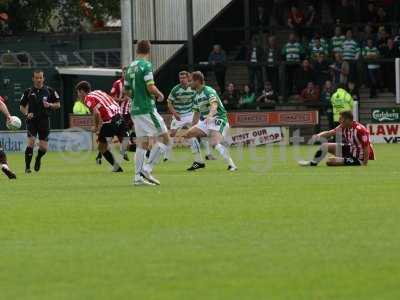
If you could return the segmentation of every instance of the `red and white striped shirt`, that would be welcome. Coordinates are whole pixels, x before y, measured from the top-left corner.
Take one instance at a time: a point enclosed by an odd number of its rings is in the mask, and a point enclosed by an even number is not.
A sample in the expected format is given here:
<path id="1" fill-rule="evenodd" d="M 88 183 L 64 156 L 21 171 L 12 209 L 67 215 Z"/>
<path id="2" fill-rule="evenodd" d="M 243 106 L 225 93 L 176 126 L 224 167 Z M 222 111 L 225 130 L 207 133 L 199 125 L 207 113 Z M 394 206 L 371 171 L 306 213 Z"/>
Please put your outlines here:
<path id="1" fill-rule="evenodd" d="M 121 78 L 113 83 L 113 85 L 110 94 L 119 104 L 121 109 L 121 114 L 123 115 L 130 114 L 131 112 L 131 99 L 127 97 L 124 97 L 124 80 Z"/>
<path id="2" fill-rule="evenodd" d="M 349 145 L 352 156 L 360 160 L 364 160 L 364 148 L 369 147 L 369 160 L 375 160 L 374 150 L 371 143 L 370 138 L 370 134 L 367 128 L 360 123 L 353 121 L 351 128 L 345 128 L 340 125 L 335 129 L 336 133 L 340 133 L 342 136 L 342 142 Z"/>
<path id="3" fill-rule="evenodd" d="M 0 101 L 4 103 L 5 103 L 5 99 L 4 98 L 0 96 Z"/>
<path id="4" fill-rule="evenodd" d="M 92 111 L 96 108 L 99 112 L 102 120 L 105 123 L 110 122 L 112 118 L 120 113 L 120 108 L 118 104 L 111 96 L 104 92 L 100 90 L 96 90 L 89 93 L 85 98 L 84 102 L 87 107 Z"/>

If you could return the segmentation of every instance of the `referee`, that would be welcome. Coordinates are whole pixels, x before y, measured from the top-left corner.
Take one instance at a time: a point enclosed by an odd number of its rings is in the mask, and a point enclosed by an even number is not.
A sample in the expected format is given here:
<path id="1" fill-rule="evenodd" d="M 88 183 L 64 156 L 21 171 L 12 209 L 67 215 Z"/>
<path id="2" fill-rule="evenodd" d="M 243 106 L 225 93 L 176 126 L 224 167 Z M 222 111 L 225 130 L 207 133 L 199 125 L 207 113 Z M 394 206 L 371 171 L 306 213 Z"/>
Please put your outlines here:
<path id="1" fill-rule="evenodd" d="M 35 139 L 39 137 L 39 147 L 37 156 L 35 161 L 34 170 L 38 172 L 41 166 L 41 159 L 46 153 L 48 148 L 49 124 L 49 118 L 51 110 L 58 110 L 60 107 L 60 98 L 57 92 L 44 84 L 45 81 L 44 72 L 40 70 L 37 70 L 33 72 L 32 82 L 33 80 L 33 86 L 25 91 L 20 101 L 20 110 L 26 118 L 27 130 L 27 146 L 25 152 L 25 173 L 31 173 L 30 167 L 33 155 L 33 151 L 35 143 Z"/>

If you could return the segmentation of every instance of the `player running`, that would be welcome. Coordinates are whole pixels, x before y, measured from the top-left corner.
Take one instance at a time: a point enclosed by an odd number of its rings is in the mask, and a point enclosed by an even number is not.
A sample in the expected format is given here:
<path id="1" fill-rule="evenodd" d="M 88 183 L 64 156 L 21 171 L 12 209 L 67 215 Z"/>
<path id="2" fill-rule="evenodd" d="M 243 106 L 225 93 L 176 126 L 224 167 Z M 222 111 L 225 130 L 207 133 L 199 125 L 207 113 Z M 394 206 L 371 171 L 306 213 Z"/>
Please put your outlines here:
<path id="1" fill-rule="evenodd" d="M 58 110 L 60 107 L 60 98 L 57 92 L 44 84 L 45 81 L 44 72 L 40 70 L 33 71 L 33 86 L 25 91 L 20 101 L 20 110 L 26 118 L 27 130 L 27 146 L 25 152 L 25 173 L 31 173 L 30 165 L 33 157 L 33 151 L 36 137 L 39 137 L 39 147 L 36 159 L 35 160 L 34 169 L 37 173 L 41 167 L 41 160 L 48 150 L 48 137 L 50 132 L 49 123 L 50 112 L 53 110 Z"/>
<path id="2" fill-rule="evenodd" d="M 16 179 L 16 176 L 10 169 L 7 162 L 7 158 L 5 153 L 0 143 L 0 159 L 1 169 L 4 174 L 10 179 Z M 11 116 L 9 112 L 5 103 L 4 104 L 5 100 L 0 95 L 0 112 L 4 114 L 7 124 L 10 120 Z"/>
<path id="3" fill-rule="evenodd" d="M 191 127 L 193 119 L 193 103 L 195 92 L 190 85 L 190 73 L 186 71 L 181 71 L 179 74 L 179 81 L 181 82 L 172 89 L 168 98 L 168 106 L 169 110 L 173 116 L 170 128 L 170 133 L 171 141 L 164 160 L 168 160 L 173 147 L 174 138 L 178 130 Z M 193 152 L 196 156 L 195 160 L 200 166 L 205 167 L 205 165 L 201 155 L 199 142 L 197 138 L 192 138 L 191 143 L 191 147 Z M 206 160 L 215 160 L 214 156 L 211 153 L 208 141 L 205 137 L 201 141 L 206 150 Z"/>
<path id="4" fill-rule="evenodd" d="M 164 100 L 164 96 L 155 85 L 153 74 L 152 65 L 149 60 L 151 45 L 149 41 L 143 40 L 138 43 L 137 48 L 137 59 L 128 67 L 124 85 L 127 93 L 131 93 L 132 100 L 132 114 L 135 128 L 137 148 L 136 149 L 134 185 L 159 185 L 160 183 L 151 173 L 154 167 L 167 150 L 170 141 L 167 128 L 163 119 L 157 111 L 154 99 L 155 97 L 159 103 Z M 146 153 L 149 148 L 149 142 L 151 138 L 156 138 L 155 143 L 151 149 L 147 163 L 145 163 Z"/>
<path id="5" fill-rule="evenodd" d="M 112 172 L 123 172 L 122 168 L 115 159 L 113 155 L 109 150 L 108 138 L 110 139 L 116 136 L 127 138 L 124 121 L 120 113 L 120 108 L 117 102 L 105 92 L 98 90 L 92 91 L 89 83 L 85 81 L 77 83 L 76 91 L 80 99 L 84 99 L 84 104 L 92 111 L 94 118 L 94 126 L 93 131 L 98 135 L 99 149 L 102 155 L 110 164 L 113 167 Z"/>
<path id="6" fill-rule="evenodd" d="M 327 139 L 331 137 L 336 136 L 337 143 L 323 143 L 320 147 L 311 161 L 299 161 L 299 166 L 317 166 L 325 157 L 329 152 L 335 156 L 328 159 L 326 164 L 329 166 L 367 166 L 369 160 L 375 160 L 374 151 L 370 139 L 369 131 L 361 124 L 353 120 L 353 113 L 350 111 L 345 111 L 340 113 L 340 125 L 333 130 L 322 132 L 312 137 L 317 140 L 323 138 Z"/>
<path id="7" fill-rule="evenodd" d="M 229 125 L 226 111 L 220 99 L 215 90 L 210 87 L 205 85 L 204 80 L 204 75 L 198 71 L 192 74 L 192 87 L 196 92 L 193 110 L 194 110 L 193 125 L 184 136 L 187 139 L 207 137 L 211 137 L 211 146 L 216 149 L 227 163 L 229 171 L 236 171 L 237 168 L 232 159 L 228 150 L 222 143 L 226 137 L 229 129 Z M 188 170 L 195 170 L 203 167 L 195 161 Z"/>
<path id="8" fill-rule="evenodd" d="M 121 112 L 122 117 L 123 117 L 126 128 L 126 132 L 131 133 L 133 127 L 133 123 L 131 115 L 131 99 L 126 95 L 124 87 L 124 80 L 126 72 L 126 66 L 122 70 L 122 74 L 121 78 L 114 82 L 111 90 L 110 94 L 114 99 L 120 106 Z M 120 152 L 124 160 L 129 161 L 129 157 L 128 156 L 127 151 L 129 140 L 127 139 L 120 140 L 121 145 Z"/>

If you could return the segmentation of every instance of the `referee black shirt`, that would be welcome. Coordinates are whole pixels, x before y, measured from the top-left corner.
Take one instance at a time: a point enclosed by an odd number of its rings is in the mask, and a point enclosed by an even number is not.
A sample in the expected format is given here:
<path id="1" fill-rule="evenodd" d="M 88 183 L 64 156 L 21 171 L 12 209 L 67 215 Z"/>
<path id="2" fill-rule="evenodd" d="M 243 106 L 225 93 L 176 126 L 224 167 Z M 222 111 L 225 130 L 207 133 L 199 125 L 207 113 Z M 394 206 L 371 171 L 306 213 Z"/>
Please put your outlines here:
<path id="1" fill-rule="evenodd" d="M 42 102 L 55 103 L 60 102 L 60 98 L 57 92 L 53 89 L 47 86 L 43 86 L 43 87 L 39 89 L 34 87 L 27 89 L 24 93 L 20 101 L 20 105 L 24 107 L 28 106 L 28 113 L 33 113 L 33 120 L 40 120 L 49 118 L 51 110 L 50 108 L 45 108 Z"/>

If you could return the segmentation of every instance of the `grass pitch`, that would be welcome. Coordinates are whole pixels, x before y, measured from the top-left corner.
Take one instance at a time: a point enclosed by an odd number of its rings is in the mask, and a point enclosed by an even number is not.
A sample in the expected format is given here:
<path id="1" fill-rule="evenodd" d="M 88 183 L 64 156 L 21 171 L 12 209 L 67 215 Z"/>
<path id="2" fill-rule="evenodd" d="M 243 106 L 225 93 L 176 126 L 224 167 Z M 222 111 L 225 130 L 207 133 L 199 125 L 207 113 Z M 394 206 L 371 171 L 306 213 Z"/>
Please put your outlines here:
<path id="1" fill-rule="evenodd" d="M 178 152 L 175 161 L 161 164 L 154 173 L 163 183 L 159 188 L 136 188 L 131 185 L 133 163 L 124 163 L 125 174 L 111 174 L 105 163 L 101 166 L 94 165 L 94 152 L 77 164 L 55 152 L 46 156 L 40 174 L 23 175 L 23 154 L 9 155 L 9 161 L 19 177 L 14 183 L 0 177 L 0 299 L 46 300 L 97 299 L 158 299 L 162 300 L 183 299 L 241 299 L 305 299 L 361 299 L 400 299 L 400 212 L 399 189 L 400 167 L 398 145 L 378 145 L 376 149 L 378 160 L 367 167 L 329 168 L 322 165 L 317 168 L 299 168 L 294 158 L 307 157 L 315 147 L 261 149 L 233 151 L 240 171 L 228 174 L 222 161 L 210 162 L 206 169 L 192 174 L 185 171 L 191 162 L 189 152 Z"/>

